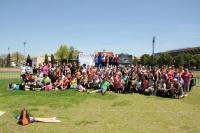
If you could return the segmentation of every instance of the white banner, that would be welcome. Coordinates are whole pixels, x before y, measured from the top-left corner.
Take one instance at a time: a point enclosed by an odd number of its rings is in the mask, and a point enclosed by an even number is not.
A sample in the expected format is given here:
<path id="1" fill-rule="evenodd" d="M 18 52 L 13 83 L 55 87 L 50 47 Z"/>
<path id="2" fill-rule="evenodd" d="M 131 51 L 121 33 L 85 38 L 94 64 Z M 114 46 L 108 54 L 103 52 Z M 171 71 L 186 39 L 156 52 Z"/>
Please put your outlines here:
<path id="1" fill-rule="evenodd" d="M 79 61 L 81 65 L 86 64 L 86 65 L 90 65 L 91 66 L 95 64 L 94 60 L 95 54 L 94 54 L 80 53 L 79 56 Z"/>

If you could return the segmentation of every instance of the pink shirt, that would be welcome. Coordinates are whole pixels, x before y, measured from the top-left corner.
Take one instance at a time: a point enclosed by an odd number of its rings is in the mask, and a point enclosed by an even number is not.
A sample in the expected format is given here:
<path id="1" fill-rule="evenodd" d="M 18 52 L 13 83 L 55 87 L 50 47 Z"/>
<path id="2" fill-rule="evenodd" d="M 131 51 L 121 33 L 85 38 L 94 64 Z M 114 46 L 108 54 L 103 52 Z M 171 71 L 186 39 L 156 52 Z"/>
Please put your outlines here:
<path id="1" fill-rule="evenodd" d="M 49 71 L 48 66 L 46 65 L 41 68 L 41 72 L 46 75 L 48 75 Z"/>

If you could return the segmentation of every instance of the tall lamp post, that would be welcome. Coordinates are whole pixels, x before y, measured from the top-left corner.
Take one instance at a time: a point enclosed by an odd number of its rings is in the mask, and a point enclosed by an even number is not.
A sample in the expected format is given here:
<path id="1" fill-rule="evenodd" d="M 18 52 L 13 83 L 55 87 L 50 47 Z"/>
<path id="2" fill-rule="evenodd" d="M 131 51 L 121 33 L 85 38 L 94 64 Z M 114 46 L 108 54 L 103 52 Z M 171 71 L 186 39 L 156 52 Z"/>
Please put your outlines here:
<path id="1" fill-rule="evenodd" d="M 10 52 L 10 48 L 8 46 L 8 55 Z"/>
<path id="2" fill-rule="evenodd" d="M 155 41 L 156 37 L 154 36 L 153 35 L 152 46 L 152 56 L 154 56 L 155 52 L 154 54 L 155 46 Z"/>
<path id="3" fill-rule="evenodd" d="M 156 37 L 154 36 L 153 35 L 152 44 L 152 65 L 154 66 L 155 65 L 154 56 L 155 52 L 154 54 L 155 50 L 155 41 Z"/>
<path id="4" fill-rule="evenodd" d="M 24 47 L 24 61 L 26 59 L 25 50 L 26 42 L 23 43 Z"/>

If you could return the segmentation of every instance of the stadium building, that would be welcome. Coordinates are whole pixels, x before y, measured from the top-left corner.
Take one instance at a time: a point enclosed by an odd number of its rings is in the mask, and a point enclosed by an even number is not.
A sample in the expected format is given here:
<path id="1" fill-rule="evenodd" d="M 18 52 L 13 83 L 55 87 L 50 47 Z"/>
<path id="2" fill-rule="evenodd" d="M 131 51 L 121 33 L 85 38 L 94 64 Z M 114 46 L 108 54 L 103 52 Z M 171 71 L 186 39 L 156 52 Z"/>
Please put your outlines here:
<path id="1" fill-rule="evenodd" d="M 172 50 L 169 51 L 156 53 L 156 55 L 161 55 L 159 54 L 167 53 L 171 55 L 175 56 L 182 53 L 189 53 L 195 55 L 196 54 L 200 54 L 200 47 L 194 47 L 192 48 L 184 48 Z"/>

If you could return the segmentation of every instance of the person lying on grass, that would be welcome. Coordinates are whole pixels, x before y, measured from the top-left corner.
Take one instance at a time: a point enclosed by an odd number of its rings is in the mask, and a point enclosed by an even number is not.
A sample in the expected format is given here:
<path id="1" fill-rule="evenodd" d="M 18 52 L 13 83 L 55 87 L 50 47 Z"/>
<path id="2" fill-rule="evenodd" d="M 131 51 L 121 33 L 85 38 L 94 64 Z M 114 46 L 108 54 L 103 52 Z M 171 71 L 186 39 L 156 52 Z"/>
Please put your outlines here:
<path id="1" fill-rule="evenodd" d="M 110 82 L 109 82 L 107 77 L 105 77 L 102 82 L 100 88 L 100 89 L 95 90 L 88 93 L 97 93 L 100 92 L 103 96 L 109 88 L 110 84 Z"/>

